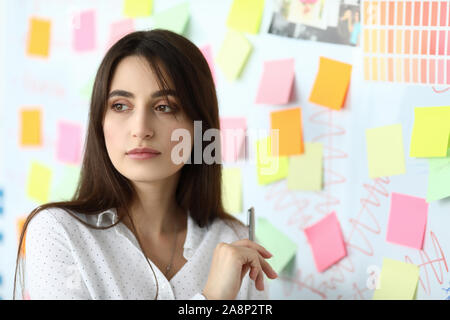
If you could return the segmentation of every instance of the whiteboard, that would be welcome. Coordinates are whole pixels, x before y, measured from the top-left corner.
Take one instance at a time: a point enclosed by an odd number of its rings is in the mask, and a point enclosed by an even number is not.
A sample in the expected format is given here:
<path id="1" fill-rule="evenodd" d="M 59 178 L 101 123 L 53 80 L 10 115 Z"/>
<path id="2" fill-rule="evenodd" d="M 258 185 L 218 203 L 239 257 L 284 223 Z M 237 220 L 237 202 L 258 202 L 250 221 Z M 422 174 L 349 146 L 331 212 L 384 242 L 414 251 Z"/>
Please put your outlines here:
<path id="1" fill-rule="evenodd" d="M 229 83 L 219 68 L 216 68 L 217 89 L 221 116 L 246 116 L 248 129 L 270 129 L 270 111 L 299 106 L 302 110 L 304 142 L 322 142 L 324 149 L 324 189 L 319 192 L 288 191 L 285 179 L 264 187 L 257 184 L 256 165 L 242 160 L 236 164 L 225 163 L 224 167 L 241 167 L 243 174 L 243 209 L 254 206 L 257 217 L 265 217 L 299 246 L 295 258 L 281 274 L 280 278 L 269 283 L 270 299 L 371 299 L 374 291 L 367 286 L 370 268 L 381 269 L 383 257 L 415 263 L 421 269 L 416 299 L 445 299 L 448 295 L 444 289 L 449 287 L 448 258 L 450 254 L 450 200 L 446 199 L 430 203 L 423 250 L 419 251 L 385 241 L 391 193 L 396 192 L 424 198 L 426 194 L 428 171 L 427 160 L 408 157 L 415 107 L 442 106 L 449 105 L 450 90 L 431 86 L 368 82 L 363 79 L 361 48 L 286 38 L 268 34 L 274 4 L 267 0 L 259 35 L 246 34 L 254 49 L 239 79 Z M 89 102 L 80 92 L 94 76 L 106 48 L 111 23 L 122 19 L 122 0 L 74 1 L 40 0 L 0 1 L 5 8 L 1 26 L 3 40 L 0 52 L 4 66 L 1 78 L 4 84 L 1 108 L 1 117 L 3 168 L 0 173 L 5 189 L 5 213 L 0 218 L 0 227 L 4 235 L 0 248 L 0 273 L 4 281 L 0 286 L 0 296 L 4 299 L 11 299 L 17 243 L 16 218 L 28 213 L 39 204 L 26 196 L 26 183 L 31 161 L 35 160 L 50 166 L 56 181 L 65 167 L 56 160 L 55 153 L 57 120 L 66 119 L 80 123 L 85 132 Z M 406 164 L 406 174 L 375 180 L 369 178 L 366 154 L 365 129 L 398 123 L 402 125 Z M 320 55 L 351 64 L 353 68 L 351 83 L 344 109 L 335 111 L 307 102 L 316 75 Z M 227 32 L 226 21 L 232 0 L 191 0 L 190 4 L 191 16 L 186 36 L 198 46 L 210 44 L 215 57 Z M 303 230 L 334 210 L 340 222 L 348 253 L 346 257 L 323 273 L 317 272 L 311 251 Z M 264 61 L 295 57 L 294 102 L 281 106 L 258 105 L 254 103 Z M 72 51 L 70 18 L 72 12 L 84 9 L 97 9 L 97 47 L 95 51 L 79 54 Z M 52 19 L 51 56 L 49 60 L 28 58 L 25 53 L 28 20 L 32 15 Z M 42 106 L 44 147 L 24 150 L 19 145 L 19 109 L 24 106 Z M 153 12 L 158 12 L 180 2 L 175 0 L 165 1 L 154 0 Z M 136 29 L 151 29 L 152 17 L 134 19 Z M 245 222 L 243 213 L 237 216 Z"/>

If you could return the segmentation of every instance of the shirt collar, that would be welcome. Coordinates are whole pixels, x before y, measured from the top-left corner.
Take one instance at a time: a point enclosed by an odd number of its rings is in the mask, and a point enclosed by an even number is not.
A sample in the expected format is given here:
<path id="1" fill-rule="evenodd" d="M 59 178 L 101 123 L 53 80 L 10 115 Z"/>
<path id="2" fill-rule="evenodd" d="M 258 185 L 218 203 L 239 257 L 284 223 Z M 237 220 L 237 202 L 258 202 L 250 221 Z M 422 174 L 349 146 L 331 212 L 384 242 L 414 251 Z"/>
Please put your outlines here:
<path id="1" fill-rule="evenodd" d="M 201 228 L 195 221 L 192 217 L 188 209 L 187 226 L 186 237 L 184 245 L 184 255 L 186 259 L 190 259 L 200 244 L 203 238 L 207 228 Z M 105 225 L 109 225 L 115 223 L 118 219 L 117 211 L 116 208 L 110 208 L 100 213 L 98 216 L 96 225 L 98 227 L 106 223 Z"/>

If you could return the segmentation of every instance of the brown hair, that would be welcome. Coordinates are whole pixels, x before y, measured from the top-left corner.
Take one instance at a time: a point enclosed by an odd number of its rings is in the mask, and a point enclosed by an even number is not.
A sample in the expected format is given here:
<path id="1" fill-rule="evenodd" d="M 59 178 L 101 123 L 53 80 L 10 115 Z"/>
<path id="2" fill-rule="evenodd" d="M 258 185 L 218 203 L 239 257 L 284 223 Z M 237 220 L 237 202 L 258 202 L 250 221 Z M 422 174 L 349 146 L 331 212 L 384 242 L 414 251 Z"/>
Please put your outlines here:
<path id="1" fill-rule="evenodd" d="M 121 59 L 133 55 L 145 58 L 157 76 L 159 84 L 163 89 L 168 89 L 168 81 L 164 77 L 161 68 L 165 71 L 176 92 L 189 119 L 202 121 L 202 133 L 211 128 L 220 128 L 218 104 L 214 82 L 208 64 L 199 49 L 186 38 L 170 31 L 158 29 L 147 31 L 137 31 L 124 36 L 109 49 L 102 61 L 96 75 L 90 103 L 89 119 L 80 176 L 76 190 L 71 200 L 44 204 L 37 207 L 28 215 L 21 232 L 17 254 L 13 298 L 15 299 L 17 272 L 26 229 L 31 219 L 39 212 L 48 208 L 55 207 L 64 209 L 76 219 L 89 227 L 97 229 L 106 229 L 114 226 L 122 220 L 125 214 L 130 215 L 127 208 L 134 195 L 134 189 L 129 180 L 117 171 L 110 160 L 106 149 L 103 130 L 103 121 L 106 111 L 107 99 L 113 74 Z M 221 191 L 221 182 L 222 166 L 219 162 L 208 165 L 207 163 L 195 164 L 191 161 L 182 167 L 180 177 L 176 191 L 176 200 L 178 205 L 185 210 L 189 210 L 194 221 L 201 227 L 209 225 L 217 218 L 240 223 L 238 219 L 225 212 L 222 202 Z M 98 214 L 113 207 L 117 208 L 119 220 L 110 226 L 102 227 L 92 226 L 68 211 L 74 211 L 89 215 Z M 206 144 L 202 139 L 204 149 Z"/>

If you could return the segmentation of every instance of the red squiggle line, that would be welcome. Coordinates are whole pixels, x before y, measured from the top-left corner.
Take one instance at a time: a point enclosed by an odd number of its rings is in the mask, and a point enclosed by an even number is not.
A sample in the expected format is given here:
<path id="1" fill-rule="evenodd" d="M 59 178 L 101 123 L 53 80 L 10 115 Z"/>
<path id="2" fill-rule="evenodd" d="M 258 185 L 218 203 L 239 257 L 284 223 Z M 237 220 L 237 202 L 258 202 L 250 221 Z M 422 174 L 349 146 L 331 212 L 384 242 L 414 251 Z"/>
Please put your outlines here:
<path id="1" fill-rule="evenodd" d="M 430 230 L 430 235 L 435 253 L 438 258 L 433 260 L 431 260 L 427 253 L 424 249 L 419 252 L 422 263 L 416 265 L 424 269 L 426 281 L 426 286 L 420 276 L 419 281 L 426 294 L 431 294 L 431 288 L 429 276 L 427 267 L 431 266 L 433 272 L 439 284 L 443 284 L 443 275 L 442 262 L 448 274 L 448 267 L 446 259 L 443 251 L 435 234 Z M 405 255 L 405 262 L 414 264 L 409 256 Z M 440 273 L 439 276 L 435 268 L 435 263 L 438 264 Z"/>
<path id="2" fill-rule="evenodd" d="M 372 246 L 364 231 L 368 231 L 375 234 L 379 234 L 381 232 L 381 228 L 374 214 L 370 210 L 370 206 L 380 207 L 381 203 L 377 195 L 385 197 L 389 197 L 389 191 L 385 188 L 383 184 L 389 184 L 391 180 L 387 177 L 374 179 L 374 184 L 364 184 L 363 186 L 369 193 L 368 197 L 359 199 L 362 206 L 356 218 L 357 219 L 350 218 L 349 221 L 351 223 L 352 227 L 349 234 L 347 242 L 347 246 L 351 247 L 369 256 L 372 256 L 374 251 Z M 366 246 L 363 248 L 351 242 L 356 230 L 363 240 Z M 375 226 L 374 228 L 366 224 L 361 221 L 366 214 L 372 221 Z"/>
<path id="3" fill-rule="evenodd" d="M 291 296 L 294 284 L 297 286 L 297 290 L 301 291 L 302 289 L 306 289 L 317 295 L 322 299 L 326 299 L 327 297 L 326 293 L 314 287 L 314 276 L 311 274 L 305 278 L 305 282 L 301 280 L 302 273 L 300 269 L 298 269 L 294 278 L 280 276 L 279 278 L 284 281 L 282 282 L 283 286 L 283 289 L 285 296 Z"/>
<path id="4" fill-rule="evenodd" d="M 436 89 L 433 85 L 432 87 L 432 90 L 436 93 L 441 94 L 439 93 L 443 93 L 449 90 L 450 90 L 450 87 L 445 88 L 445 89 L 440 90 Z"/>

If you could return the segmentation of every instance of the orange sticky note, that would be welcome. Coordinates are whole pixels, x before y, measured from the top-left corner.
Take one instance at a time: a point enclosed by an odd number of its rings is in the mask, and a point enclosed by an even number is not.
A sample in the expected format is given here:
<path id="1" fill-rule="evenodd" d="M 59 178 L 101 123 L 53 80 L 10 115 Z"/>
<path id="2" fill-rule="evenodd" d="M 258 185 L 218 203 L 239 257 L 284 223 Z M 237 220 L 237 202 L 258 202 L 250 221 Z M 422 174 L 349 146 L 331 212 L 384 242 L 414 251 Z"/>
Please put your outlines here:
<path id="1" fill-rule="evenodd" d="M 301 107 L 296 108 L 284 109 L 285 110 L 271 112 L 270 116 L 271 122 L 272 152 L 272 156 L 281 156 L 298 155 L 304 153 L 304 147 L 302 129 Z M 276 141 L 276 133 L 272 130 L 278 130 L 278 155 L 274 144 Z"/>
<path id="2" fill-rule="evenodd" d="M 18 242 L 19 244 L 20 238 L 20 237 L 24 224 L 26 220 L 26 216 L 22 217 L 18 217 L 16 220 L 16 226 Z M 24 235 L 21 251 L 21 255 L 24 256 L 25 256 L 26 250 L 26 245 L 25 247 L 26 239 L 26 232 Z"/>
<path id="3" fill-rule="evenodd" d="M 37 18 L 31 18 L 29 24 L 29 32 L 28 37 L 27 52 L 29 55 L 33 55 L 45 57 L 48 57 L 49 53 L 50 36 L 51 26 L 51 21 Z"/>
<path id="4" fill-rule="evenodd" d="M 352 65 L 323 57 L 320 57 L 320 61 L 319 70 L 311 93 L 309 99 L 309 101 L 332 109 L 339 110 L 343 107 L 350 82 L 352 69 Z"/>
<path id="5" fill-rule="evenodd" d="M 41 109 L 29 109 L 27 110 L 21 110 L 21 146 L 41 146 Z"/>

